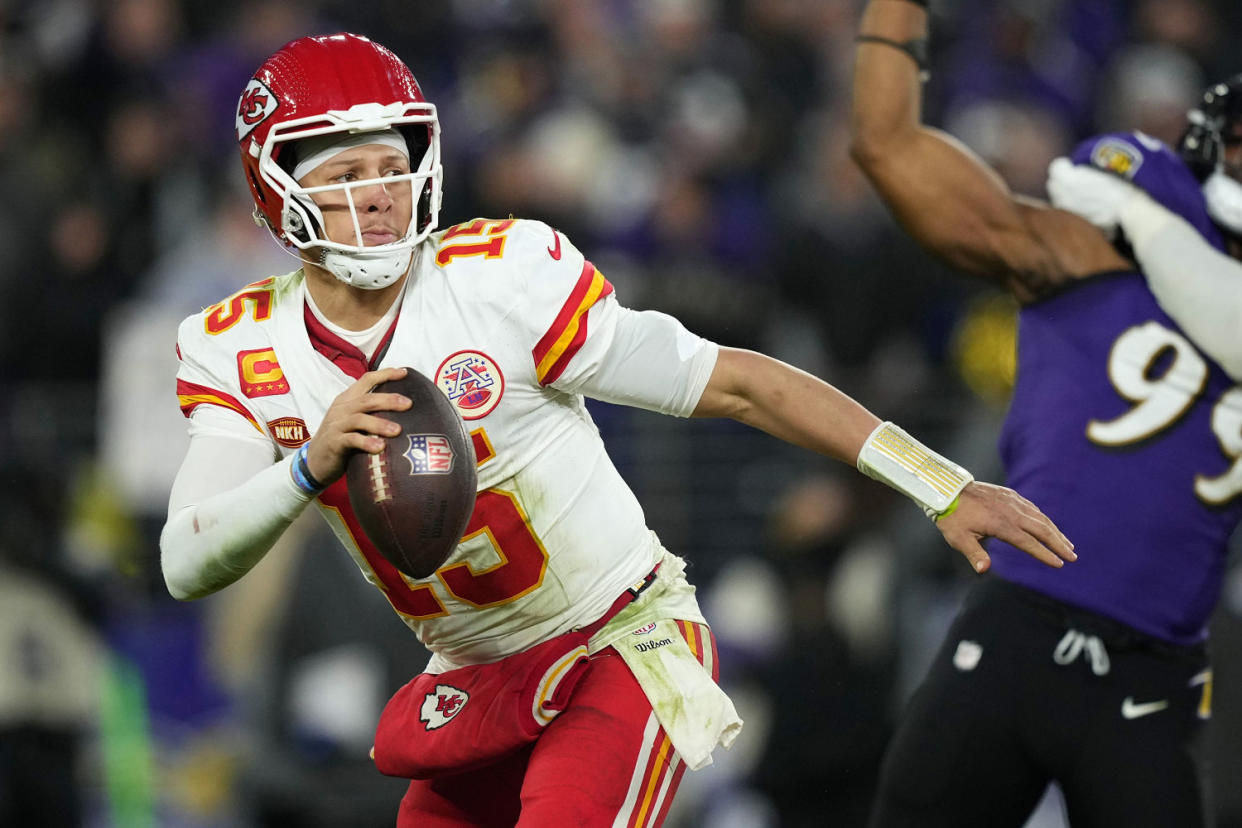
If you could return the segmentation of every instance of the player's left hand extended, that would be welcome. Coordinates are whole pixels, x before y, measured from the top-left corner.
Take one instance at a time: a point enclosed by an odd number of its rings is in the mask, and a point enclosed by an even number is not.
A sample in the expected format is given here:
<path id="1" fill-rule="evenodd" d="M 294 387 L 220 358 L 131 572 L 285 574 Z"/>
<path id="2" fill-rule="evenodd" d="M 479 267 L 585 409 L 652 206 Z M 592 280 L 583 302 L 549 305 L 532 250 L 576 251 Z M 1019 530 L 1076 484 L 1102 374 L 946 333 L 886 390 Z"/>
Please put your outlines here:
<path id="1" fill-rule="evenodd" d="M 990 559 L 981 542 L 984 538 L 995 537 L 1024 551 L 1047 565 L 1060 568 L 1067 561 L 1077 560 L 1073 545 L 1046 515 L 1030 501 L 1011 489 L 974 480 L 961 492 L 959 504 L 953 512 L 937 521 L 937 526 L 948 543 L 966 557 L 977 572 L 984 572 L 990 567 Z"/>
<path id="2" fill-rule="evenodd" d="M 1061 157 L 1050 163 L 1047 184 L 1047 190 L 1052 204 L 1059 209 L 1077 214 L 1105 232 L 1111 238 L 1115 237 L 1121 218 L 1121 212 L 1126 203 L 1141 193 L 1139 189 L 1119 176 L 1104 172 L 1092 166 L 1075 164 L 1067 158 Z"/>

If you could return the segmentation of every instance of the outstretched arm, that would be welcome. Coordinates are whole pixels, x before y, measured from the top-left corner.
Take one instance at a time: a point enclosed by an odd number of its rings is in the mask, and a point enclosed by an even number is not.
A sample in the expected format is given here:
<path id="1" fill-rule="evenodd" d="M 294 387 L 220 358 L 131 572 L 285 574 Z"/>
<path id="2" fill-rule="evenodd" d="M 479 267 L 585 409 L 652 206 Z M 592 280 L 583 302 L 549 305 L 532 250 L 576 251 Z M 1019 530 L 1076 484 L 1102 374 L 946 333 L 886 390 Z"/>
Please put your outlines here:
<path id="1" fill-rule="evenodd" d="M 1110 234 L 1123 231 L 1159 304 L 1207 355 L 1211 356 L 1234 381 L 1242 380 L 1242 262 L 1216 249 L 1189 223 L 1122 178 L 1061 158 L 1051 163 L 1048 188 L 1054 203 L 1065 210 L 1072 210 Z"/>
<path id="2" fill-rule="evenodd" d="M 1153 201 L 1138 200 L 1123 216 L 1122 226 L 1133 247 L 1149 286 L 1161 306 L 1206 354 L 1212 357 L 1233 380 L 1242 382 L 1242 275 L 1242 262 L 1212 248 L 1190 224 Z"/>
<path id="3" fill-rule="evenodd" d="M 919 243 L 964 272 L 1003 283 L 1024 302 L 1072 277 L 1128 266 L 1126 262 L 1096 229 L 1076 216 L 1013 195 L 997 174 L 953 136 L 921 124 L 921 73 L 913 58 L 891 44 L 866 40 L 871 37 L 900 44 L 928 38 L 927 11 L 911 0 L 871 0 L 864 11 L 855 63 L 851 153 L 901 224 Z"/>
<path id="4" fill-rule="evenodd" d="M 936 524 L 948 542 L 971 562 L 976 571 L 986 571 L 990 560 L 980 541 L 994 535 L 1051 566 L 1061 566 L 1064 560 L 1075 560 L 1072 545 L 1039 509 L 1011 489 L 973 481 L 968 472 L 935 454 L 890 424 L 885 423 L 848 395 L 811 375 L 772 358 L 750 351 L 721 347 L 713 372 L 692 416 L 729 417 L 763 430 L 781 439 L 850 464 L 907 495 L 937 516 Z"/>

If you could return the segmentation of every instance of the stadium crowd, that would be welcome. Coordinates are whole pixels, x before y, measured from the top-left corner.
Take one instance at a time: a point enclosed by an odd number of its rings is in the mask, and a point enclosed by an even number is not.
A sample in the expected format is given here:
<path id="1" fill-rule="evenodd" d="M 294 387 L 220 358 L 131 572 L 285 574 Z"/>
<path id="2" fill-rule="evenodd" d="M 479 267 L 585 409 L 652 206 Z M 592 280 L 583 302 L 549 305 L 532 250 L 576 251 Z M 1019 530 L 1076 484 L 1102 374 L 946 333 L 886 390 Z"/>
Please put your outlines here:
<path id="1" fill-rule="evenodd" d="M 301 34 L 350 30 L 379 39 L 408 63 L 441 117 L 446 189 L 441 227 L 477 216 L 539 218 L 563 230 L 600 266 L 630 307 L 662 309 L 718 343 L 760 349 L 820 375 L 990 479 L 1000 479 L 995 442 L 1012 375 L 1013 309 L 1006 299 L 929 259 L 896 227 L 848 155 L 848 109 L 859 0 L 383 0 L 366 4 L 319 0 L 6 0 L 0 13 L 0 339 L 0 825 L 246 826 L 390 824 L 403 784 L 378 775 L 366 757 L 380 705 L 427 657 L 315 523 L 274 551 L 245 583 L 193 605 L 174 603 L 160 579 L 157 538 L 185 431 L 173 395 L 175 323 L 259 277 L 296 267 L 249 215 L 232 127 L 239 91 L 267 53 Z M 690 559 L 721 646 L 723 677 L 748 725 L 743 739 L 709 769 L 686 777 L 672 822 L 685 826 L 862 825 L 892 721 L 941 636 L 971 575 L 903 499 L 729 422 L 678 421 L 598 404 L 591 411 L 665 545 Z M 1205 82 L 1241 71 L 1242 6 L 1223 0 L 934 0 L 933 73 L 926 87 L 928 122 L 945 125 L 997 168 L 1016 192 L 1042 195 L 1048 161 L 1100 129 L 1137 129 L 1175 143 Z M 1219 825 L 1242 826 L 1242 718 L 1242 567 L 1234 567 L 1216 623 L 1213 755 Z"/>

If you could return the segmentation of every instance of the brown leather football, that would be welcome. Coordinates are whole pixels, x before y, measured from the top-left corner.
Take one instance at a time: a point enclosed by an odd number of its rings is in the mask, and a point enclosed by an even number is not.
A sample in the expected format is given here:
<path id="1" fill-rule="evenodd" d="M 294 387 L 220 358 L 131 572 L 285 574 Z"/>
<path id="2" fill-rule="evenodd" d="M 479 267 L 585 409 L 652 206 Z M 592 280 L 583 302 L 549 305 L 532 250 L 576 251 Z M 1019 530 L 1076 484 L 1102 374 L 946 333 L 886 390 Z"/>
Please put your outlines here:
<path id="1" fill-rule="evenodd" d="M 474 508 L 477 482 L 476 460 L 472 442 L 455 407 L 431 380 L 409 367 L 404 378 L 379 384 L 373 391 L 404 394 L 414 403 L 408 410 L 376 412 L 379 416 L 397 423 L 403 429 L 397 436 L 386 438 L 385 450 L 375 455 L 359 452 L 348 460 L 346 475 L 350 504 L 369 540 L 394 567 L 415 578 L 427 577 L 446 562 L 460 540 Z"/>

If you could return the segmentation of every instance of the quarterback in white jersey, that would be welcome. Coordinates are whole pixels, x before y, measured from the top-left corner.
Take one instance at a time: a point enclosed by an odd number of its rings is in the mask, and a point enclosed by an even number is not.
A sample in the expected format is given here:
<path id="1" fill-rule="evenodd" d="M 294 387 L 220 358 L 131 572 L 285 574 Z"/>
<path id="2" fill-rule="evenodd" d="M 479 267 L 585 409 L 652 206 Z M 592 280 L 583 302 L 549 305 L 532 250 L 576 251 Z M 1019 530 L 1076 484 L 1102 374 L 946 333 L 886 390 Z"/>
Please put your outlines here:
<path id="1" fill-rule="evenodd" d="M 459 410 L 475 443 L 480 491 L 466 539 L 439 573 L 416 582 L 404 577 L 369 544 L 350 513 L 343 477 L 318 498 L 333 529 L 366 575 L 435 655 L 433 670 L 493 661 L 599 617 L 622 591 L 652 570 L 662 554 L 637 501 L 614 467 L 584 405 L 583 394 L 683 416 L 691 414 L 716 363 L 717 346 L 690 334 L 668 315 L 627 310 L 617 302 L 611 284 L 563 236 L 540 222 L 478 220 L 436 234 L 423 242 L 384 333 L 389 335 L 377 365 L 333 331 L 307 292 L 302 271 L 264 280 L 183 322 L 179 335 L 178 394 L 187 415 L 204 405 L 225 406 L 245 419 L 233 418 L 238 435 L 265 441 L 275 457 L 289 455 L 316 433 L 331 401 L 371 367 L 410 366 L 434 380 Z M 327 352 L 353 356 L 333 362 Z M 690 617 L 701 621 L 688 601 Z"/>
<path id="2" fill-rule="evenodd" d="M 406 66 L 386 49 L 354 34 L 293 40 L 260 66 L 240 99 L 235 127 L 258 218 L 303 260 L 299 271 L 258 281 L 182 323 L 178 338 L 180 404 L 190 421 L 190 445 L 172 490 L 161 546 L 164 579 L 175 598 L 196 598 L 224 588 L 248 572 L 311 501 L 315 501 L 359 567 L 433 654 L 427 670 L 392 696 L 377 726 L 373 756 L 380 771 L 412 779 L 399 809 L 398 826 L 661 825 L 685 767 L 703 767 L 717 745 L 730 743 L 742 724 L 716 680 L 715 647 L 681 563 L 647 530 L 641 508 L 613 466 L 582 399 L 586 396 L 681 416 L 728 416 L 856 467 L 913 498 L 979 572 L 989 566 L 980 539 L 996 535 L 1054 567 L 1074 558 L 1071 544 L 1037 508 L 1010 490 L 981 482 L 824 382 L 767 356 L 708 343 L 665 314 L 626 310 L 605 278 L 562 234 L 537 221 L 475 219 L 437 233 L 441 173 L 438 120 Z M 461 414 L 471 434 L 479 476 L 475 507 L 460 545 L 437 573 L 417 581 L 402 575 L 371 547 L 351 511 L 342 473 L 355 452 L 377 453 L 399 428 L 382 414 L 410 407 L 409 398 L 372 389 L 402 375 L 407 365 L 433 379 Z"/>

